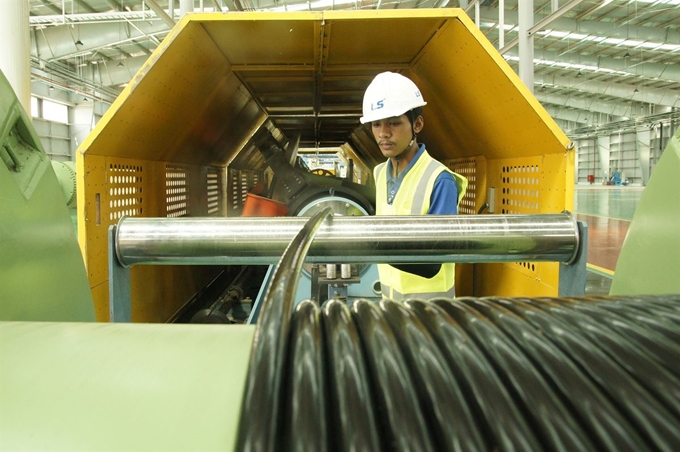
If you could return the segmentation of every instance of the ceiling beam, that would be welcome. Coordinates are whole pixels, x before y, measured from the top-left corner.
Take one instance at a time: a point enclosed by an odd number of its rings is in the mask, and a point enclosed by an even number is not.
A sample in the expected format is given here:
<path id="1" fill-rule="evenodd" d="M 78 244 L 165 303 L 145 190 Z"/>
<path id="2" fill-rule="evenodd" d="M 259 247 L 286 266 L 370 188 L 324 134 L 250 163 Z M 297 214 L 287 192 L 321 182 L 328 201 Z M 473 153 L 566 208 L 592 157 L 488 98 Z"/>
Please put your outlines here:
<path id="1" fill-rule="evenodd" d="M 75 0 L 75 3 L 77 3 L 79 7 L 83 7 L 82 8 L 90 13 L 95 13 L 98 11 L 97 10 L 87 3 L 82 1 L 83 0 Z"/>
<path id="2" fill-rule="evenodd" d="M 117 1 L 115 0 L 106 0 L 106 3 L 112 8 L 117 11 L 124 11 L 123 5 Z"/>
<path id="3" fill-rule="evenodd" d="M 637 63 L 629 62 L 629 59 L 600 57 L 592 55 L 574 54 L 565 54 L 547 50 L 537 50 L 535 52 L 534 64 L 541 64 L 541 61 L 547 62 L 566 63 L 577 66 L 568 70 L 575 71 L 581 69 L 583 73 L 594 73 L 612 71 L 618 71 L 614 75 L 626 76 L 634 78 L 644 77 L 652 79 L 657 79 L 675 83 L 680 83 L 680 65 L 669 63 L 659 63 L 647 62 Z M 517 49 L 511 49 L 505 56 L 518 57 Z M 596 69 L 602 69 L 598 72 Z"/>
<path id="4" fill-rule="evenodd" d="M 680 31 L 677 27 L 673 28 L 661 28 L 654 26 L 648 26 L 624 25 L 614 22 L 586 21 L 580 21 L 569 18 L 561 17 L 551 23 L 549 28 L 553 30 L 591 35 L 603 36 L 622 39 L 629 39 L 642 40 L 674 44 L 680 44 Z M 497 8 L 481 7 L 481 14 L 482 22 L 498 23 L 499 12 Z M 511 10 L 504 11 L 506 24 L 518 24 L 518 16 L 517 11 Z M 535 15 L 534 21 L 538 24 L 545 16 L 539 15 Z"/>
<path id="5" fill-rule="evenodd" d="M 40 0 L 41 3 L 46 7 L 50 9 L 56 13 L 57 14 L 62 14 L 63 12 L 61 9 L 54 5 L 50 2 L 46 0 Z"/>
<path id="6" fill-rule="evenodd" d="M 544 105 L 548 104 L 576 109 L 618 117 L 630 116 L 630 103 L 618 102 L 611 102 L 599 100 L 592 98 L 577 97 L 558 93 L 545 93 L 540 91 L 536 93 L 536 98 Z"/>
<path id="7" fill-rule="evenodd" d="M 543 77 L 537 74 L 535 78 L 535 84 L 540 86 L 544 84 L 552 89 L 553 86 L 567 90 L 578 91 L 596 95 L 604 95 L 622 99 L 624 101 L 628 101 L 632 100 L 650 104 L 660 105 L 668 107 L 680 107 L 680 91 L 671 89 L 654 89 L 646 87 L 638 87 L 633 84 L 625 84 L 604 82 L 588 80 L 581 81 L 577 81 L 572 77 L 551 76 Z M 634 93 L 637 88 L 639 93 Z"/>
<path id="8" fill-rule="evenodd" d="M 553 12 L 549 15 L 537 21 L 534 17 L 534 24 L 527 32 L 530 38 L 537 32 L 542 30 L 585 0 L 571 0 L 570 2 Z M 508 51 L 519 43 L 519 38 L 514 38 L 499 51 L 502 54 Z"/>
<path id="9" fill-rule="evenodd" d="M 583 124 L 588 124 L 593 114 L 585 111 L 566 109 L 568 108 L 546 105 L 548 106 L 543 106 L 552 118 L 567 121 L 577 122 Z"/>
<path id="10" fill-rule="evenodd" d="M 32 42 L 32 54 L 39 55 L 43 58 L 50 61 L 64 59 L 128 42 L 169 32 L 166 24 L 160 21 L 156 21 L 150 24 L 144 21 L 134 22 L 134 30 L 121 30 L 122 23 L 107 23 L 79 25 L 72 31 L 70 26 L 49 27 L 42 30 L 40 34 L 36 34 L 37 42 Z M 84 45 L 76 45 L 75 40 L 80 40 Z"/>
<path id="11" fill-rule="evenodd" d="M 146 0 L 146 4 L 155 12 L 157 16 L 171 28 L 177 23 L 168 14 L 155 0 Z"/>

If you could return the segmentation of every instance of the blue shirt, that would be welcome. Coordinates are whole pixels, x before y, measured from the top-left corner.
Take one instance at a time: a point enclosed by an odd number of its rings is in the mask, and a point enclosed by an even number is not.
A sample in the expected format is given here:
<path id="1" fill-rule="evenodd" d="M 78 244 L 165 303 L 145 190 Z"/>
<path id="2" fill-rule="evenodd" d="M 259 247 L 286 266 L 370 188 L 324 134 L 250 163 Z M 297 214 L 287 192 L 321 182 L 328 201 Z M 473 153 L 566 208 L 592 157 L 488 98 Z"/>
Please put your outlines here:
<path id="1" fill-rule="evenodd" d="M 435 181 L 430 200 L 430 207 L 427 214 L 457 214 L 458 196 L 458 187 L 453 175 L 447 171 L 442 171 Z M 415 164 L 423 153 L 425 149 L 425 145 L 421 143 L 413 159 L 401 174 L 396 177 L 393 176 L 392 161 L 390 158 L 387 163 L 387 201 L 391 206 L 405 176 Z"/>

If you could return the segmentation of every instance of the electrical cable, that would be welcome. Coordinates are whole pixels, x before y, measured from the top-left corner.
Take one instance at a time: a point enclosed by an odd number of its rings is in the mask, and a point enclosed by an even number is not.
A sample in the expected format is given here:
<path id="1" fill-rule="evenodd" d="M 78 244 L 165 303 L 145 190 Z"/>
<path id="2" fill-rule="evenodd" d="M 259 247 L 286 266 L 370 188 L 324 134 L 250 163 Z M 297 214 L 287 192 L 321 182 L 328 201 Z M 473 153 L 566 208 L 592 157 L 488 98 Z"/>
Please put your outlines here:
<path id="1" fill-rule="evenodd" d="M 360 299 L 353 303 L 351 311 L 366 351 L 365 355 L 372 380 L 372 390 L 376 396 L 375 411 L 383 436 L 382 447 L 397 451 L 435 451 L 434 445 L 431 440 L 426 422 L 420 407 L 408 366 L 399 350 L 396 337 L 385 317 L 385 313 L 376 303 Z"/>
<path id="2" fill-rule="evenodd" d="M 480 299 L 458 299 L 464 303 L 468 303 L 487 317 L 506 334 L 539 369 L 546 381 L 555 387 L 561 398 L 569 407 L 578 422 L 596 445 L 592 450 L 624 450 L 636 444 L 643 448 L 643 443 L 639 436 L 634 434 L 634 429 L 627 419 L 620 414 L 616 407 L 565 353 L 550 341 L 546 340 L 542 331 L 534 327 L 521 317 L 505 307 L 503 303 L 512 303 L 512 300 Z"/>
<path id="3" fill-rule="evenodd" d="M 374 403 L 361 340 L 348 308 L 344 302 L 332 298 L 323 306 L 323 327 L 328 361 L 327 366 L 330 397 L 330 404 L 336 408 L 330 411 L 329 423 L 336 427 L 333 439 L 336 450 L 371 451 L 380 450 L 380 435 L 373 409 Z"/>
<path id="4" fill-rule="evenodd" d="M 280 434 L 284 451 L 301 451 L 310 450 L 322 452 L 328 451 L 326 413 L 326 381 L 324 350 L 320 322 L 319 304 L 306 299 L 298 304 L 292 318 L 287 370 L 284 377 L 283 393 L 289 396 L 283 398 L 283 411 L 291 414 L 283 417 Z"/>
<path id="5" fill-rule="evenodd" d="M 405 303 L 424 324 L 434 339 L 434 344 L 444 356 L 449 369 L 461 386 L 467 402 L 473 411 L 480 434 L 487 446 L 479 450 L 540 450 L 541 446 L 531 427 L 522 414 L 503 383 L 500 377 L 473 340 L 454 319 L 434 303 L 420 300 L 410 300 Z"/>
<path id="6" fill-rule="evenodd" d="M 421 408 L 437 450 L 465 451 L 470 450 L 484 450 L 485 446 L 477 427 L 472 412 L 465 399 L 462 389 L 446 365 L 446 361 L 438 349 L 431 346 L 433 338 L 426 328 L 413 312 L 400 303 L 386 300 L 380 303 L 387 320 L 392 328 L 411 372 L 416 392 L 421 404 Z"/>
<path id="7" fill-rule="evenodd" d="M 680 348 L 675 340 L 680 334 L 680 295 L 570 298 L 469 298 L 372 302 L 360 299 L 347 306 L 342 301 L 330 299 L 322 307 L 306 299 L 293 310 L 293 299 L 303 260 L 315 232 L 329 212 L 324 211 L 311 218 L 283 255 L 269 290 L 255 336 L 242 408 L 236 450 L 279 451 L 464 451 L 589 450 L 608 451 L 680 451 Z"/>
<path id="8" fill-rule="evenodd" d="M 676 359 L 680 354 L 680 346 L 655 329 L 644 327 L 645 322 L 640 315 L 630 314 L 630 309 L 617 303 L 600 303 L 598 309 L 607 313 L 601 317 L 602 322 L 616 331 L 622 336 L 626 337 L 633 341 L 643 354 L 651 358 L 675 375 L 680 375 L 680 362 Z M 587 302 L 577 308 L 591 312 Z M 645 320 L 653 320 L 646 316 Z"/>
<path id="9" fill-rule="evenodd" d="M 308 219 L 303 227 L 288 246 L 278 265 L 266 295 L 259 322 L 256 328 L 249 365 L 249 376 L 244 393 L 244 398 L 241 408 L 241 419 L 237 443 L 237 451 L 274 451 L 280 443 L 278 410 L 282 402 L 280 395 L 288 348 L 291 319 L 297 286 L 305 257 L 314 236 L 325 219 L 332 215 L 332 209 L 327 207 L 322 209 Z"/>
<path id="10" fill-rule="evenodd" d="M 629 418 L 648 445 L 644 449 L 651 448 L 653 444 L 657 449 L 671 451 L 680 446 L 680 432 L 671 415 L 631 376 L 606 354 L 601 351 L 589 340 L 578 326 L 566 321 L 559 316 L 547 309 L 534 299 L 520 298 L 506 304 L 508 308 L 518 313 L 526 315 L 531 324 L 543 331 L 547 339 L 552 341 L 583 369 L 592 380 L 611 398 L 623 415 Z"/>
<path id="11" fill-rule="evenodd" d="M 435 304 L 442 308 L 461 325 L 476 342 L 501 376 L 505 385 L 512 394 L 542 443 L 542 450 L 566 451 L 577 450 L 585 451 L 594 449 L 593 445 L 581 431 L 578 424 L 565 405 L 531 361 L 496 327 L 488 319 L 471 308 L 465 303 L 453 303 L 449 300 L 435 300 Z"/>

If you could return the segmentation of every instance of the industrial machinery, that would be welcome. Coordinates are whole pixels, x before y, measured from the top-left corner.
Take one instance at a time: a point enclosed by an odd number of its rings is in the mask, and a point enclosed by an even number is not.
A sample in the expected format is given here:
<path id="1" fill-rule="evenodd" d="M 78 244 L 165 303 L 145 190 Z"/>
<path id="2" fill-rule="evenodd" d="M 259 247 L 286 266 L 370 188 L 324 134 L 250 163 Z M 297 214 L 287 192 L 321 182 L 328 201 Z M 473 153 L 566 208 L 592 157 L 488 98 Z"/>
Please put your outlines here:
<path id="1" fill-rule="evenodd" d="M 0 320 L 53 321 L 91 321 L 95 319 L 91 293 L 86 286 L 87 278 L 66 202 L 54 171 L 28 116 L 17 99 L 4 74 L 0 74 L 0 188 L 2 211 L 0 215 L 0 266 L 2 273 L 0 288 Z"/>
<path id="2" fill-rule="evenodd" d="M 573 210 L 573 146 L 512 70 L 463 12 L 456 9 L 419 10 L 411 11 L 367 11 L 308 13 L 257 13 L 186 15 L 113 104 L 80 147 L 77 156 L 79 222 L 78 232 L 98 321 L 109 320 L 108 230 L 123 217 L 240 217 L 253 186 L 264 185 L 262 195 L 287 206 L 289 216 L 310 215 L 323 204 L 333 203 L 336 213 L 348 216 L 370 211 L 371 169 L 384 159 L 369 130 L 359 124 L 363 92 L 376 74 L 387 69 L 405 74 L 416 82 L 428 103 L 424 111 L 426 126 L 420 136 L 430 154 L 470 180 L 467 193 L 460 206 L 461 213 L 475 216 L 483 205 L 491 204 L 486 213 L 518 215 L 554 214 Z M 197 299 L 224 269 L 218 266 L 138 265 L 130 270 L 132 322 L 166 322 L 182 317 L 188 304 Z M 457 265 L 458 295 L 558 296 L 561 265 L 557 262 L 505 262 L 474 263 Z M 295 150 L 337 148 L 354 166 L 352 181 L 295 172 L 301 179 L 288 182 L 289 194 L 280 181 L 295 163 Z M 364 285 L 364 295 L 376 296 L 372 286 L 378 276 L 366 275 L 364 284 L 348 284 L 347 292 Z M 336 275 L 342 276 L 342 262 L 337 262 Z M 234 279 L 241 268 L 228 270 Z M 282 163 L 287 170 L 271 171 Z M 255 300 L 258 294 L 244 294 Z"/>
<path id="3" fill-rule="evenodd" d="M 571 297 L 563 279 L 575 280 L 585 235 L 568 213 L 573 155 L 567 140 L 462 12 L 450 9 L 433 11 L 392 11 L 347 13 L 200 15 L 183 19 L 78 151 L 79 234 L 86 268 L 82 263 L 60 188 L 26 116 L 4 83 L 1 146 L 0 182 L 3 195 L 0 235 L 0 450 L 677 450 L 680 445 L 680 294 L 677 277 L 656 296 L 624 289 L 610 297 Z M 496 196 L 491 215 L 394 218 L 332 214 L 339 201 L 321 202 L 339 192 L 351 199 L 346 186 L 302 200 L 308 188 L 281 197 L 297 215 L 278 218 L 239 217 L 247 191 L 264 177 L 263 141 L 279 149 L 298 130 L 306 142 L 328 143 L 340 136 L 359 167 L 377 158 L 365 130 L 357 127 L 349 112 L 377 67 L 402 70 L 419 81 L 434 110 L 427 145 L 456 153 L 438 155 L 469 178 L 473 186 L 462 205 L 472 214 Z M 305 264 L 397 262 L 428 262 L 436 259 L 477 265 L 479 297 L 391 302 L 298 299 Z M 185 307 L 210 291 L 215 301 L 189 316 L 204 324 L 236 317 L 231 309 L 259 264 L 277 266 L 266 279 L 257 325 L 164 324 L 187 315 Z M 678 178 L 657 166 L 648 189 L 678 191 Z M 680 160 L 680 130 L 659 163 L 674 169 Z M 647 276 L 666 278 L 679 265 L 676 252 Z M 461 89 L 463 76 L 490 84 L 479 90 Z M 476 103 L 494 99 L 504 117 Z M 247 32 L 254 49 L 231 45 Z M 305 174 L 286 186 L 312 184 Z M 662 225 L 677 236 L 677 222 L 665 221 Z M 165 88 L 179 77 L 182 89 Z M 653 185 L 657 173 L 665 182 Z"/>

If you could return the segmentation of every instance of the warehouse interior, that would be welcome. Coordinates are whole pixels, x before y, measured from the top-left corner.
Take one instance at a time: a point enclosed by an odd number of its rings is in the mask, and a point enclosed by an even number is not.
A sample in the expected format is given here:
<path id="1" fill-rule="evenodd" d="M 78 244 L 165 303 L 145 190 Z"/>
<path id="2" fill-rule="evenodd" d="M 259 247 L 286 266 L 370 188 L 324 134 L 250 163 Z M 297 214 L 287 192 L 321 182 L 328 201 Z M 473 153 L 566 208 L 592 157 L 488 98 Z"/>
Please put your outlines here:
<path id="1" fill-rule="evenodd" d="M 677 172 L 680 161 L 680 37 L 677 1 L 465 2 L 311 2 L 30 0 L 22 3 L 30 32 L 21 53 L 29 78 L 24 86 L 12 84 L 13 64 L 3 91 L 2 191 L 7 195 L 2 230 L 3 280 L 0 331 L 6 346 L 1 355 L 0 445 L 19 450 L 53 449 L 180 450 L 308 449 L 499 450 L 656 448 L 670 450 L 680 443 L 677 379 L 679 212 Z M 411 218 L 383 220 L 375 215 L 373 168 L 384 159 L 368 128 L 359 124 L 363 93 L 376 72 L 397 71 L 415 80 L 427 102 L 422 139 L 434 157 L 470 182 L 456 219 Z M 455 262 L 457 298 L 382 302 L 375 264 L 438 261 Z M 221 379 L 213 397 L 195 381 L 211 373 Z M 62 417 L 52 415 L 66 399 L 72 408 Z M 26 377 L 41 387 L 34 395 L 21 383 Z M 520 389 L 527 382 L 538 390 L 532 395 Z M 608 387 L 598 375 L 614 378 Z M 594 417 L 589 403 L 602 409 Z"/>
<path id="2" fill-rule="evenodd" d="M 680 71 L 680 33 L 676 26 L 680 13 L 677 1 L 555 1 L 533 2 L 532 43 L 532 76 L 529 88 L 553 119 L 577 146 L 575 179 L 576 189 L 610 183 L 644 187 L 670 137 L 679 125 Z M 183 14 L 190 12 L 378 10 L 441 8 L 462 7 L 491 43 L 515 71 L 519 73 L 519 2 L 429 2 L 307 2 L 159 1 L 73 0 L 68 2 L 31 0 L 28 5 L 30 38 L 31 92 L 31 109 L 35 126 L 48 155 L 56 161 L 75 161 L 75 150 Z M 345 166 L 332 147 L 321 154 L 316 141 L 304 138 L 299 149 L 320 169 L 344 171 Z M 600 266 L 609 277 L 614 267 Z M 627 214 L 617 220 L 630 220 L 633 214 Z M 345 113 L 359 117 L 357 110 Z"/>

